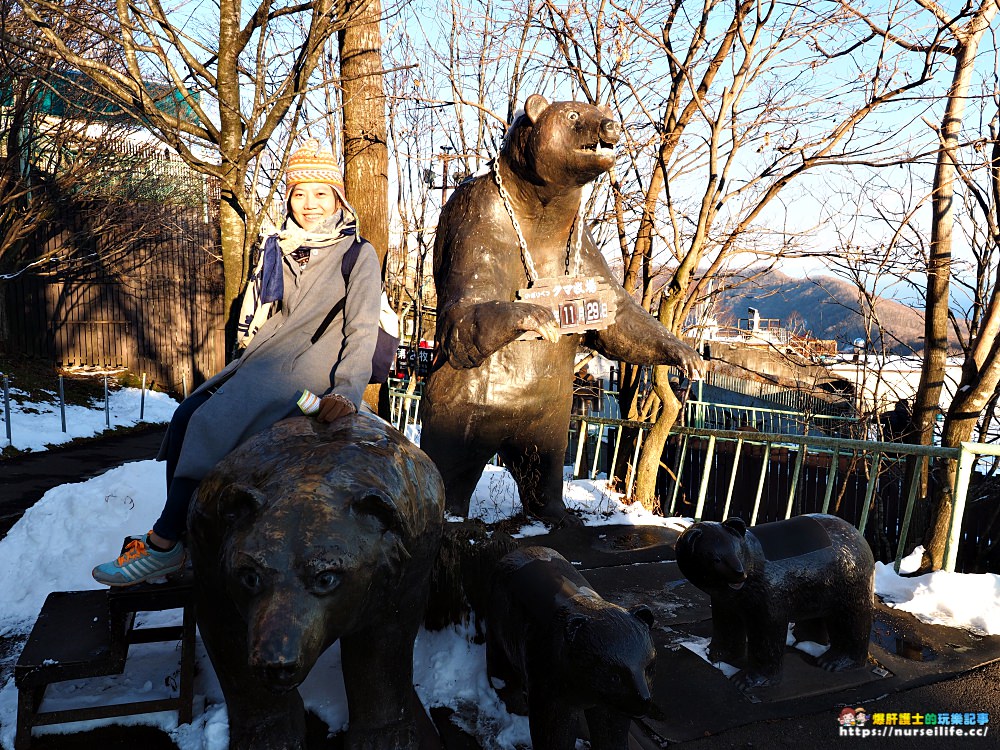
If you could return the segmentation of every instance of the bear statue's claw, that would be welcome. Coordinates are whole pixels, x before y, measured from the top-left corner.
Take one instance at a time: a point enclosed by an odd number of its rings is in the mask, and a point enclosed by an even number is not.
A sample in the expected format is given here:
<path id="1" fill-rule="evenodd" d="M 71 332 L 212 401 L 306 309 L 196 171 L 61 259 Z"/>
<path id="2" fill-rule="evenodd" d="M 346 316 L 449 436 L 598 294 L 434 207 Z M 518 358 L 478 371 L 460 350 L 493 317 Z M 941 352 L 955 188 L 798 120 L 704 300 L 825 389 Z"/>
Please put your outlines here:
<path id="1" fill-rule="evenodd" d="M 578 516 L 564 506 L 555 507 L 543 506 L 528 512 L 531 516 L 540 520 L 547 524 L 552 526 L 553 530 L 566 527 L 580 527 L 584 525 L 584 521 Z"/>
<path id="2" fill-rule="evenodd" d="M 716 664 L 723 662 L 730 664 L 734 664 L 745 656 L 745 649 L 741 651 L 737 650 L 726 649 L 719 647 L 715 647 L 710 645 L 707 654 L 710 662 Z"/>
<path id="3" fill-rule="evenodd" d="M 816 665 L 829 672 L 839 672 L 862 667 L 867 662 L 864 659 L 860 660 L 851 657 L 845 654 L 832 654 L 828 651 L 816 658 Z"/>
<path id="4" fill-rule="evenodd" d="M 766 675 L 760 672 L 749 670 L 741 670 L 731 678 L 738 688 L 743 692 L 756 688 L 765 687 L 778 684 L 781 680 L 779 675 Z"/>

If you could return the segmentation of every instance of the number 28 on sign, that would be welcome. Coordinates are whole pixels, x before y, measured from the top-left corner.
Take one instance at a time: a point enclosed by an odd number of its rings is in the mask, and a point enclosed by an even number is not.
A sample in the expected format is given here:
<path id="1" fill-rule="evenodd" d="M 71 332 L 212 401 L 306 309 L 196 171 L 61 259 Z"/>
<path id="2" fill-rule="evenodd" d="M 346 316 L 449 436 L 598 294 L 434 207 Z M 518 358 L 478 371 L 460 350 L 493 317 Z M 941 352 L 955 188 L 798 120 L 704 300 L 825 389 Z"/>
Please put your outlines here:
<path id="1" fill-rule="evenodd" d="M 517 298 L 521 301 L 534 303 L 549 308 L 556 320 L 561 334 L 577 334 L 592 330 L 602 330 L 614 323 L 616 309 L 616 300 L 614 292 L 606 281 L 591 277 L 566 277 L 540 278 L 530 287 L 518 291 Z M 539 339 L 539 335 L 532 331 L 519 336 L 520 340 Z"/>

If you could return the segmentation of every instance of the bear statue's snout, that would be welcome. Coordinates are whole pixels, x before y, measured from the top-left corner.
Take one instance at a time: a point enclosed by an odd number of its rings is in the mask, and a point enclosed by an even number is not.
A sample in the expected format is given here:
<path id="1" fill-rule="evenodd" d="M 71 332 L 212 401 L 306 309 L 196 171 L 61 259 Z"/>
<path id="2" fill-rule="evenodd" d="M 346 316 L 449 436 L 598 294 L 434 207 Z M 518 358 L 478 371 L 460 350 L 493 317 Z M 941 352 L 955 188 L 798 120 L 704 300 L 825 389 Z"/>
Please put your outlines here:
<path id="1" fill-rule="evenodd" d="M 608 118 L 604 118 L 601 122 L 599 129 L 599 135 L 602 142 L 612 145 L 617 143 L 621 136 L 621 125 L 615 120 Z"/>
<path id="2" fill-rule="evenodd" d="M 283 692 L 294 688 L 303 681 L 310 670 L 314 661 L 309 646 L 308 631 L 303 632 L 291 627 L 287 619 L 268 618 L 250 631 L 249 636 L 250 649 L 249 658 L 249 665 L 254 672 L 269 689 L 278 692 Z"/>
<path id="3" fill-rule="evenodd" d="M 742 588 L 748 577 L 741 560 L 735 555 L 728 555 L 722 559 L 717 567 L 718 572 L 731 589 L 738 590 Z"/>
<path id="4" fill-rule="evenodd" d="M 652 697 L 649 685 L 644 675 L 642 675 L 636 681 L 637 696 L 636 697 L 636 704 L 639 710 L 643 714 L 647 713 L 652 703 Z"/>

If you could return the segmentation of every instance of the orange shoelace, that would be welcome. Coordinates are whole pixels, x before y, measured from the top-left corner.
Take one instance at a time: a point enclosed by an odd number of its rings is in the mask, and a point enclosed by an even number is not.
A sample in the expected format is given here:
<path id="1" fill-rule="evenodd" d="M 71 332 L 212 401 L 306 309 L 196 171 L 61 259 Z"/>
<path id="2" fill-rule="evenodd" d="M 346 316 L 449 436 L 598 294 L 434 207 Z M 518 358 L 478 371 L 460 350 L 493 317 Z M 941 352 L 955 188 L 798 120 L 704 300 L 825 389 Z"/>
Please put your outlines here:
<path id="1" fill-rule="evenodd" d="M 135 539 L 128 543 L 121 556 L 117 560 L 117 564 L 121 566 L 146 554 L 146 545 L 142 539 Z"/>

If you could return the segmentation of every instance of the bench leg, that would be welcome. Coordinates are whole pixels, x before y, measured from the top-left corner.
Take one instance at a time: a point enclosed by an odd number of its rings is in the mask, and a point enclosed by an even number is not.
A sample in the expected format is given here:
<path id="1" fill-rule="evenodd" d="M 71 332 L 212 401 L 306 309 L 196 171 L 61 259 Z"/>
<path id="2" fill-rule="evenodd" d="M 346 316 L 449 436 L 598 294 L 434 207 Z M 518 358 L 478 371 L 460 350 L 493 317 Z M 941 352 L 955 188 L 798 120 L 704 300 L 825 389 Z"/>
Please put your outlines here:
<path id="1" fill-rule="evenodd" d="M 181 648 L 181 669 L 180 673 L 178 721 L 179 724 L 190 724 L 193 717 L 194 673 L 195 653 L 196 615 L 195 604 L 192 600 L 184 609 Z"/>
<path id="2" fill-rule="evenodd" d="M 40 705 L 45 688 L 18 688 L 18 697 L 17 721 L 14 744 L 14 750 L 29 750 L 32 738 L 32 728 L 34 724 L 34 718 Z"/>

